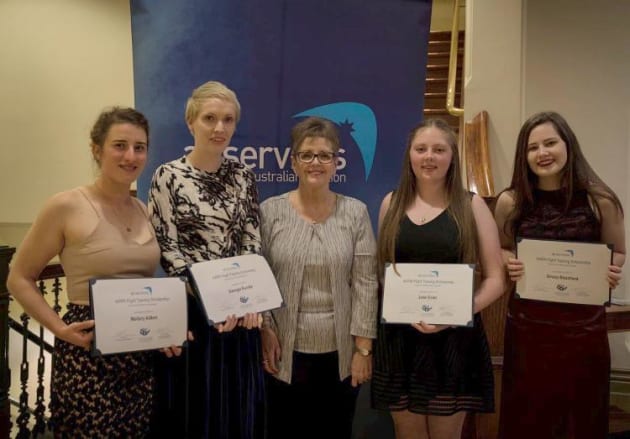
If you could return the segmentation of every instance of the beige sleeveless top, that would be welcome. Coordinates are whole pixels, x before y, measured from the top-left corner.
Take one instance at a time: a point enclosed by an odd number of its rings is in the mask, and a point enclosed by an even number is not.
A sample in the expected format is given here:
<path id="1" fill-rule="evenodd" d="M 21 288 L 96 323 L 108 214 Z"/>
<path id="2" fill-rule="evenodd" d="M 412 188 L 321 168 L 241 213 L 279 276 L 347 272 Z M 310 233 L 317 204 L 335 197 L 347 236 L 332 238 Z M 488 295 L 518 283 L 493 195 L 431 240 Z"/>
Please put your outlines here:
<path id="1" fill-rule="evenodd" d="M 59 256 L 66 276 L 68 299 L 71 303 L 82 305 L 89 305 L 89 280 L 93 278 L 132 278 L 153 276 L 159 262 L 160 250 L 154 232 L 147 218 L 147 226 L 151 231 L 150 236 L 145 242 L 139 243 L 125 237 L 117 227 L 105 219 L 99 206 L 91 200 L 84 188 L 77 188 L 85 202 L 89 204 L 94 213 L 99 219 L 96 228 L 81 242 L 65 246 Z M 134 200 L 143 217 L 147 217 L 138 200 Z"/>

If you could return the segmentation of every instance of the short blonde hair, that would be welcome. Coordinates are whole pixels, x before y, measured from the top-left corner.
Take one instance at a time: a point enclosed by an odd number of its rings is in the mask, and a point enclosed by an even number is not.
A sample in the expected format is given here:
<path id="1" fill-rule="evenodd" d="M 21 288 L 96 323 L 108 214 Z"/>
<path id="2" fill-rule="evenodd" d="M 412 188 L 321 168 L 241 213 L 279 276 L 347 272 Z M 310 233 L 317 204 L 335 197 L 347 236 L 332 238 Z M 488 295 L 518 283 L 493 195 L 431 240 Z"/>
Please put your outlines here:
<path id="1" fill-rule="evenodd" d="M 202 102 L 211 98 L 215 98 L 227 101 L 233 104 L 236 109 L 236 122 L 239 122 L 241 110 L 240 104 L 234 92 L 222 83 L 215 81 L 209 81 L 193 90 L 192 95 L 188 98 L 185 111 L 185 119 L 187 123 L 192 123 L 198 116 Z"/>

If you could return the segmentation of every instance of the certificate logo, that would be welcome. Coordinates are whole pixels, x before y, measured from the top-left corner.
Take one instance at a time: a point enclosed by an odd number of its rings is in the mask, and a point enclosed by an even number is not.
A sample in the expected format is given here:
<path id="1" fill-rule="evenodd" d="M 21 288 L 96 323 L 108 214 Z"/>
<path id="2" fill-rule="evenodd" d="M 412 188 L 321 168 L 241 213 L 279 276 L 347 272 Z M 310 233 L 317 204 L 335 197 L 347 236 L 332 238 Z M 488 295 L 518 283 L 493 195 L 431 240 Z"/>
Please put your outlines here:
<path id="1" fill-rule="evenodd" d="M 419 274 L 418 277 L 425 278 L 435 278 L 439 277 L 439 271 L 437 270 L 432 270 L 427 273 L 423 274 Z"/>
<path id="2" fill-rule="evenodd" d="M 148 296 L 152 295 L 152 287 L 148 286 L 146 286 L 141 289 L 135 291 L 131 291 L 130 294 L 132 296 Z"/>
<path id="3" fill-rule="evenodd" d="M 427 304 L 423 304 L 421 307 L 422 311 L 425 312 L 430 312 L 432 310 L 432 306 Z"/>
<path id="4" fill-rule="evenodd" d="M 142 336 L 146 336 L 150 333 L 150 329 L 148 328 L 140 328 L 139 332 Z"/>
<path id="5" fill-rule="evenodd" d="M 567 285 L 561 284 L 557 284 L 556 287 L 558 291 L 564 291 L 568 289 Z"/>
<path id="6" fill-rule="evenodd" d="M 572 249 L 567 249 L 559 253 L 552 253 L 552 256 L 561 257 L 573 257 L 575 253 L 576 252 Z"/>
<path id="7" fill-rule="evenodd" d="M 238 262 L 234 262 L 230 264 L 222 269 L 223 272 L 229 272 L 240 269 L 240 265 Z"/>
<path id="8" fill-rule="evenodd" d="M 249 297 L 247 296 L 240 296 L 239 300 L 240 300 L 241 303 L 247 303 L 249 299 Z"/>

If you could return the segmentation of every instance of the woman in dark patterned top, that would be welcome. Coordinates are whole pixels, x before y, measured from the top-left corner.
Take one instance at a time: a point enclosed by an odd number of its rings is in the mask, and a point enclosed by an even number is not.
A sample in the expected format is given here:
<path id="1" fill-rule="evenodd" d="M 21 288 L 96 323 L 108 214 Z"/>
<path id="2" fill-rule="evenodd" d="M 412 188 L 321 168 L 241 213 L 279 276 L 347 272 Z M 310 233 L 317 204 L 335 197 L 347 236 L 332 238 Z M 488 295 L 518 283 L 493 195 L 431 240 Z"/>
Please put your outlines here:
<path id="1" fill-rule="evenodd" d="M 155 172 L 150 190 L 149 209 L 162 254 L 162 266 L 168 274 L 174 276 L 187 274 L 187 264 L 209 260 L 260 252 L 259 211 L 254 175 L 247 167 L 223 156 L 223 152 L 230 142 L 240 115 L 240 106 L 234 92 L 220 83 L 211 81 L 195 89 L 186 106 L 186 123 L 195 140 L 191 154 L 160 166 Z M 213 327 L 209 325 L 198 303 L 191 296 L 189 302 L 189 326 L 195 338 L 190 344 L 188 397 L 189 415 L 188 429 L 190 437 L 243 439 L 264 437 L 264 377 L 258 328 L 260 315 L 250 314 L 237 321 L 234 316 L 227 316 L 225 323 Z M 180 394 L 167 404 L 184 408 L 183 384 L 177 382 L 178 376 L 172 376 L 166 394 Z M 181 422 L 170 431 L 181 435 Z M 169 431 L 167 424 L 173 425 L 169 418 L 159 432 Z M 182 380 L 185 371 L 180 370 Z"/>
<path id="2" fill-rule="evenodd" d="M 490 412 L 494 408 L 493 375 L 488 344 L 479 312 L 503 294 L 504 286 L 498 233 L 491 213 L 482 198 L 465 190 L 461 179 L 456 136 L 450 127 L 440 119 L 426 120 L 412 129 L 408 138 L 399 185 L 395 192 L 387 194 L 382 203 L 379 216 L 378 258 L 381 271 L 386 263 L 481 263 L 481 280 L 475 288 L 473 299 L 474 324 L 470 327 L 453 327 L 420 322 L 412 324 L 380 324 L 376 341 L 374 373 L 372 385 L 372 401 L 375 408 L 391 410 L 397 439 L 460 439 L 466 412 Z"/>
<path id="3" fill-rule="evenodd" d="M 610 360 L 604 307 L 532 300 L 511 297 L 506 326 L 505 351 L 500 427 L 500 436 L 505 439 L 534 438 L 607 438 Z M 515 237 L 609 243 L 614 245 L 613 259 L 607 274 L 609 288 L 616 288 L 621 278 L 621 268 L 625 259 L 625 247 L 623 211 L 618 197 L 594 172 L 582 154 L 577 138 L 563 117 L 553 111 L 536 114 L 524 123 L 518 137 L 511 186 L 498 197 L 495 215 L 499 228 L 507 271 L 511 280 L 518 281 L 527 269 L 515 256 Z"/>

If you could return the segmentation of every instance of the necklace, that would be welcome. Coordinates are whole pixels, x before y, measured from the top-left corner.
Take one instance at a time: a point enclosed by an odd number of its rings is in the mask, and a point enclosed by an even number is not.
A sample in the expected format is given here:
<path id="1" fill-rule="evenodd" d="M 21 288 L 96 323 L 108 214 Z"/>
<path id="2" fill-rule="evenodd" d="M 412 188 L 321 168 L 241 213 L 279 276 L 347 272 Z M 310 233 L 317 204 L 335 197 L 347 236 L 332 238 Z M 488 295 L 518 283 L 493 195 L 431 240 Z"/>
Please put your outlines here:
<path id="1" fill-rule="evenodd" d="M 132 229 L 130 225 L 125 221 L 124 220 L 122 216 L 118 211 L 118 209 L 112 206 L 112 209 L 115 215 L 121 224 L 125 229 L 128 233 L 132 232 Z"/>
<path id="2" fill-rule="evenodd" d="M 132 233 L 132 228 L 130 222 L 125 220 L 125 218 L 116 206 L 116 205 L 109 200 L 107 196 L 103 190 L 99 186 L 95 184 L 94 187 L 100 192 L 101 196 L 106 203 L 103 203 L 103 207 L 106 205 L 110 207 L 110 209 L 114 214 L 120 225 L 124 228 L 127 233 Z"/>
<path id="3" fill-rule="evenodd" d="M 420 219 L 420 223 L 423 224 L 426 222 L 426 217 L 421 217 Z"/>

